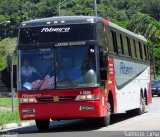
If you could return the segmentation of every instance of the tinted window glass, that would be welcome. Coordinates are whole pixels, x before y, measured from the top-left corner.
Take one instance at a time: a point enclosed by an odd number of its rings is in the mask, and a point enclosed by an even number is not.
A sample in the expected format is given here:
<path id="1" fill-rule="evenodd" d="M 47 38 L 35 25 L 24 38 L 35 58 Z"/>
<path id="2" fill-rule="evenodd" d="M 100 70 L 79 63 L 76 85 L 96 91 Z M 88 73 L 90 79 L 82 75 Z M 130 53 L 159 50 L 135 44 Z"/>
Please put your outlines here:
<path id="1" fill-rule="evenodd" d="M 116 33 L 115 31 L 111 31 L 112 35 L 113 46 L 114 48 L 114 53 L 118 53 L 117 44 L 117 40 L 116 36 L 117 38 Z"/>
<path id="2" fill-rule="evenodd" d="M 137 50 L 136 46 L 136 42 L 133 38 L 133 44 L 135 52 L 135 56 L 137 59 Z"/>
<path id="3" fill-rule="evenodd" d="M 127 41 L 128 49 L 129 56 L 132 56 L 131 51 L 130 39 L 127 37 L 126 36 Z"/>
<path id="4" fill-rule="evenodd" d="M 145 60 L 148 60 L 148 55 L 147 51 L 147 47 L 144 43 L 144 50 Z"/>
<path id="5" fill-rule="evenodd" d="M 109 28 L 107 28 L 107 33 L 108 47 L 110 52 L 111 52 L 115 51 L 113 49 L 113 43 L 112 34 Z"/>
<path id="6" fill-rule="evenodd" d="M 104 30 L 104 25 L 102 23 L 98 23 L 97 26 L 98 40 L 100 48 L 102 51 L 104 49 L 106 45 L 105 44 L 105 40 L 104 42 L 105 38 L 104 40 L 104 33 L 105 35 Z"/>
<path id="7" fill-rule="evenodd" d="M 131 49 L 132 57 L 135 58 L 136 58 L 136 54 L 134 42 L 131 38 Z"/>
<path id="8" fill-rule="evenodd" d="M 140 42 L 138 42 L 139 46 L 140 58 L 140 59 L 144 59 L 143 58 L 142 46 Z"/>
<path id="9" fill-rule="evenodd" d="M 121 33 L 120 36 L 120 40 L 122 52 L 122 54 L 124 54 L 123 41 Z"/>
<path id="10" fill-rule="evenodd" d="M 128 45 L 127 40 L 125 36 L 123 36 L 123 46 L 124 44 L 123 48 L 124 46 L 124 52 L 125 56 L 129 56 L 128 49 Z"/>
<path id="11" fill-rule="evenodd" d="M 97 81 L 98 83 L 97 75 L 98 73 L 96 65 L 97 64 L 96 60 L 97 50 L 95 50 L 95 46 L 87 45 L 83 46 L 78 46 L 74 45 L 76 46 L 62 47 L 50 48 L 46 49 L 26 50 L 21 50 L 21 54 L 19 62 L 19 90 L 23 90 L 27 91 L 30 90 L 34 90 L 39 91 L 37 90 L 52 89 L 58 89 L 75 88 L 94 87 L 98 86 Z"/>
<path id="12" fill-rule="evenodd" d="M 91 40 L 95 38 L 94 35 L 94 25 L 92 24 L 85 24 L 81 25 L 72 25 L 54 26 L 46 26 L 40 27 L 24 28 L 20 29 L 20 33 L 19 42 L 21 44 L 26 44 L 43 43 L 59 42 L 74 41 L 87 40 Z"/>
<path id="13" fill-rule="evenodd" d="M 136 40 L 136 48 L 137 54 L 137 58 L 140 59 L 140 51 L 138 42 Z"/>
<path id="14" fill-rule="evenodd" d="M 122 47 L 120 38 L 120 34 L 117 33 L 117 44 L 118 50 L 118 54 L 122 54 Z"/>

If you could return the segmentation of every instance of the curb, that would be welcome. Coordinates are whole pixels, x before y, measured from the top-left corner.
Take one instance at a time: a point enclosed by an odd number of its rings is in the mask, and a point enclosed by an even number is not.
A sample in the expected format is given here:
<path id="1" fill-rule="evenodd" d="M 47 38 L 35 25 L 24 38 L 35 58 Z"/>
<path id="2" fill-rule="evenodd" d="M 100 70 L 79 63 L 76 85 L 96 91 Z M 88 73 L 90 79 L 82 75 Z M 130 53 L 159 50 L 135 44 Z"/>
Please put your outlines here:
<path id="1" fill-rule="evenodd" d="M 24 122 L 17 124 L 18 123 L 13 123 L 7 124 L 0 126 L 0 131 L 2 131 L 6 129 L 11 129 L 15 128 L 22 127 L 30 126 L 34 124 L 33 120 L 32 122 Z"/>

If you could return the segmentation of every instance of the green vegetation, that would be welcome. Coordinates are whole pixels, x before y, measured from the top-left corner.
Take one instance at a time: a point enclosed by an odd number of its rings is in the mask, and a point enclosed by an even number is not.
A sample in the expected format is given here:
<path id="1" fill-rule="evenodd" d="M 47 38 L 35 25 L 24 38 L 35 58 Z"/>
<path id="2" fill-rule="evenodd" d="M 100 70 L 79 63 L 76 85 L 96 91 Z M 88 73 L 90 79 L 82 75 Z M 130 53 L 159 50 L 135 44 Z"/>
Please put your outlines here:
<path id="1" fill-rule="evenodd" d="M 17 110 L 13 112 L 11 111 L 5 111 L 1 112 L 0 110 L 0 119 L 1 117 L 0 122 L 0 126 L 10 123 L 20 123 L 19 114 Z"/>
<path id="2" fill-rule="evenodd" d="M 15 110 L 13 113 L 11 109 L 12 105 L 11 102 L 12 102 L 11 98 L 0 98 L 0 126 L 5 125 L 3 124 L 14 123 L 20 123 L 19 115 L 18 110 L 18 98 L 15 98 L 14 101 Z M 4 107 L 6 108 L 1 110 L 1 107 L 5 108 Z"/>
<path id="3" fill-rule="evenodd" d="M 14 104 L 15 110 L 13 113 L 11 107 L 12 106 L 11 102 L 12 104 L 12 99 L 10 98 L 0 98 L 0 126 L 4 126 L 6 124 L 13 123 L 17 123 L 19 124 L 21 122 L 19 117 L 18 106 L 18 98 L 15 98 L 14 100 Z M 25 122 L 34 123 L 34 121 L 23 121 Z"/>
<path id="4" fill-rule="evenodd" d="M 12 98 L 0 98 L 0 107 L 2 107 L 11 108 L 12 106 Z M 14 98 L 14 105 L 17 110 L 18 104 L 18 98 Z"/>
<path id="5" fill-rule="evenodd" d="M 152 52 L 151 48 L 154 43 L 155 47 L 154 51 L 156 62 L 156 71 L 157 75 L 159 74 L 160 66 L 160 26 L 160 0 L 97 0 L 97 4 L 98 16 L 105 18 L 117 24 L 138 34 L 144 35 L 148 40 L 149 49 L 150 53 L 150 58 L 152 59 Z M 0 71 L 4 69 L 6 66 L 5 58 L 9 51 L 12 51 L 15 59 L 16 55 L 13 51 L 14 48 L 15 50 L 16 40 L 14 37 L 17 37 L 17 27 L 19 26 L 20 22 L 33 19 L 50 17 L 59 15 L 58 8 L 60 0 L 0 0 L 0 23 L 10 19 L 11 23 L 4 23 L 0 25 L 0 65 Z M 68 0 L 61 5 L 61 16 L 76 15 L 87 15 L 94 16 L 94 0 Z M 4 40 L 5 41 L 12 41 L 5 44 Z M 154 33 L 154 37 L 152 37 L 153 35 Z M 7 40 L 4 39 L 7 38 Z"/>
<path id="6" fill-rule="evenodd" d="M 15 52 L 16 44 L 16 38 L 6 38 L 0 41 L 0 71 L 1 71 L 6 68 L 7 64 L 6 59 L 8 54 L 12 54 L 13 56 L 13 64 L 16 64 L 16 50 Z"/>

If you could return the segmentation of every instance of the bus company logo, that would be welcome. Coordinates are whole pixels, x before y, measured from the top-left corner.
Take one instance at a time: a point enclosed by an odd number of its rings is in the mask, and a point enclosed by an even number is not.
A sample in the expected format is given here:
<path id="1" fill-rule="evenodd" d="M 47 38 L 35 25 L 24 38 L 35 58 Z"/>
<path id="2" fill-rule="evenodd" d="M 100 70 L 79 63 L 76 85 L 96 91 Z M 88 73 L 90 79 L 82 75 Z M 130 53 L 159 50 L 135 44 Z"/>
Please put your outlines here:
<path id="1" fill-rule="evenodd" d="M 58 102 L 59 101 L 59 97 L 58 96 L 54 96 L 53 99 L 53 101 Z"/>
<path id="2" fill-rule="evenodd" d="M 61 33 L 65 33 L 70 31 L 70 28 L 69 27 L 65 28 L 55 28 L 49 27 L 51 28 L 45 27 L 47 28 L 44 28 L 40 31 L 43 32 L 47 32 L 45 33 L 50 32 L 54 32 Z"/>
<path id="3" fill-rule="evenodd" d="M 130 66 L 125 64 L 124 62 L 120 62 L 120 73 L 124 75 L 132 75 L 133 73 L 133 68 Z"/>
<path id="4" fill-rule="evenodd" d="M 37 98 L 41 97 L 41 94 L 24 94 L 23 93 L 22 98 Z"/>

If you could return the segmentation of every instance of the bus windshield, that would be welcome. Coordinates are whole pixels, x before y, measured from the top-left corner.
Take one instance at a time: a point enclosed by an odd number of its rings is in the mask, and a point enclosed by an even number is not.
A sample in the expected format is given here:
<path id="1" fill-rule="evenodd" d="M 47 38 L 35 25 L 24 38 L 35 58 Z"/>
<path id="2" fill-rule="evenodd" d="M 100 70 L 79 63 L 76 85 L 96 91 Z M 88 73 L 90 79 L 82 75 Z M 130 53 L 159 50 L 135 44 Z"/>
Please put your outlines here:
<path id="1" fill-rule="evenodd" d="M 75 46 L 57 46 L 59 47 L 31 50 L 21 50 L 19 55 L 19 72 L 20 70 L 19 77 L 19 90 L 27 91 L 30 90 L 35 90 L 56 89 L 75 88 L 90 87 L 94 87 L 98 86 L 97 81 L 97 75 L 96 56 L 97 54 L 95 48 L 97 47 L 94 45 L 77 45 Z"/>

